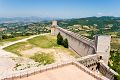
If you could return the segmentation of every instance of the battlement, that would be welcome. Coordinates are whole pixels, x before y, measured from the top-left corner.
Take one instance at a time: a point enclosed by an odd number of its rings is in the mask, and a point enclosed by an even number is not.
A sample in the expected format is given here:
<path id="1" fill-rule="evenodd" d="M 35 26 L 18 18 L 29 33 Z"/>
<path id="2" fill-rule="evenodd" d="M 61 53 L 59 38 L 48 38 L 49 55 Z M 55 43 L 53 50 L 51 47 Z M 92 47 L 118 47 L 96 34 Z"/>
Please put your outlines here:
<path id="1" fill-rule="evenodd" d="M 69 31 L 67 31 L 67 30 L 60 27 L 58 27 L 56 28 L 63 32 L 73 37 L 78 40 L 83 42 L 84 43 L 89 45 L 94 48 L 95 48 L 94 40 L 92 40 L 79 34 Z"/>
<path id="2" fill-rule="evenodd" d="M 76 60 L 78 61 L 78 62 L 85 66 L 89 69 L 94 72 L 97 72 L 98 74 L 98 72 L 107 78 L 111 80 L 114 80 L 114 75 L 117 75 L 117 73 L 104 63 L 104 61 L 100 59 L 100 56 L 96 54 L 92 55 L 90 55 L 83 57 L 82 57 Z"/>

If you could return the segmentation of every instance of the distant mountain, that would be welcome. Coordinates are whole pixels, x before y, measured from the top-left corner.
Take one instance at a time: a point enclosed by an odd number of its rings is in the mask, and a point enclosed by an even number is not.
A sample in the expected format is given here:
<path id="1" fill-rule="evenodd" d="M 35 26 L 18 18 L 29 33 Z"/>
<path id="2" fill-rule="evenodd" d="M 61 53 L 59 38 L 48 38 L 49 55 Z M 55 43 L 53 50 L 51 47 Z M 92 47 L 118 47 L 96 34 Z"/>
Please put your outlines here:
<path id="1" fill-rule="evenodd" d="M 93 17 L 79 18 L 67 19 L 63 20 L 59 20 L 59 24 L 58 25 L 62 27 L 72 26 L 77 24 L 82 25 L 92 26 L 96 25 L 97 28 L 103 28 L 107 26 L 108 25 L 112 25 L 114 27 L 120 27 L 120 17 L 107 16 L 103 16 L 101 17 Z"/>
<path id="2" fill-rule="evenodd" d="M 36 17 L 32 16 L 34 17 L 20 17 L 6 18 L 0 18 L 0 23 L 10 23 L 23 22 L 38 22 L 45 21 L 48 20 L 46 21 L 52 20 L 54 19 L 49 17 Z M 55 19 L 60 19 L 58 18 L 54 18 Z"/>

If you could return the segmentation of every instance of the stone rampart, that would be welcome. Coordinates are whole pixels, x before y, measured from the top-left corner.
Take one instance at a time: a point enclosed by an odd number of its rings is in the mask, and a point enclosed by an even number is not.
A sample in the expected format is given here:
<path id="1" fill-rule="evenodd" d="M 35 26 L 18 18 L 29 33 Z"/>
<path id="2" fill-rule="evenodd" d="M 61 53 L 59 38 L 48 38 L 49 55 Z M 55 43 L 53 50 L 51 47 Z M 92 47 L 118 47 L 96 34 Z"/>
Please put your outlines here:
<path id="1" fill-rule="evenodd" d="M 78 61 L 78 62 L 85 66 L 92 71 L 99 73 L 104 76 L 110 80 L 114 80 L 114 75 L 117 75 L 117 73 L 104 63 L 104 61 L 100 59 L 100 56 L 96 54 L 92 55 L 90 55 L 83 57 L 82 57 L 76 60 Z"/>
<path id="2" fill-rule="evenodd" d="M 99 61 L 100 65 L 99 70 L 100 73 L 103 73 L 101 74 L 111 80 L 114 80 L 114 75 L 118 75 L 118 73 L 117 73 L 104 63 L 104 61 Z"/>
<path id="3" fill-rule="evenodd" d="M 59 27 L 56 27 L 55 33 L 56 35 L 60 32 L 63 37 L 63 38 L 67 38 L 68 39 L 69 47 L 70 49 L 74 51 L 81 56 L 85 56 L 93 54 L 95 54 L 95 46 L 94 41 L 87 38 L 76 33 L 69 31 L 66 30 Z"/>
<path id="4" fill-rule="evenodd" d="M 98 67 L 97 63 L 98 65 L 100 58 L 101 57 L 96 54 L 93 55 L 89 55 L 84 57 L 82 57 L 76 60 L 78 61 L 78 62 L 82 64 L 88 68 L 92 71 L 97 71 Z"/>

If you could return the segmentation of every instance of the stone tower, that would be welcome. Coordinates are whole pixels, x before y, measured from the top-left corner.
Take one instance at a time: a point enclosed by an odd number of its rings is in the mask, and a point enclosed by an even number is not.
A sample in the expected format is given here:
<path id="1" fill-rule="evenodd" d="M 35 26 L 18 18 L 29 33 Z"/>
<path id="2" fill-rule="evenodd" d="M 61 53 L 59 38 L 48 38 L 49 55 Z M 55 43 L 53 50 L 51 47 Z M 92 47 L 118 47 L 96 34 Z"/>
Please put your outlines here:
<path id="1" fill-rule="evenodd" d="M 107 65 L 108 63 L 108 62 L 110 54 L 110 46 L 111 36 L 105 35 L 96 35 L 95 39 L 96 53 L 101 56 L 102 56 L 102 58 Z"/>
<path id="2" fill-rule="evenodd" d="M 51 30 L 51 35 L 55 35 L 55 31 L 57 26 L 57 21 L 52 21 Z"/>

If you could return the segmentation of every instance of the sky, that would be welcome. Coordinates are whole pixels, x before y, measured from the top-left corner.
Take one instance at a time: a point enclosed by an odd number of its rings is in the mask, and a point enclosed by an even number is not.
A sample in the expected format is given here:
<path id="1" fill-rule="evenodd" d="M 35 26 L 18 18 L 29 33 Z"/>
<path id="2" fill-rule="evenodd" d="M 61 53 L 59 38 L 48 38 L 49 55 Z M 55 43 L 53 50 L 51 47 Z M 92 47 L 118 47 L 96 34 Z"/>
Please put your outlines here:
<path id="1" fill-rule="evenodd" d="M 31 16 L 44 17 L 63 18 L 79 18 L 83 17 L 100 16 L 119 16 L 120 18 L 120 0 L 0 0 L 0 17 L 27 17 Z"/>

